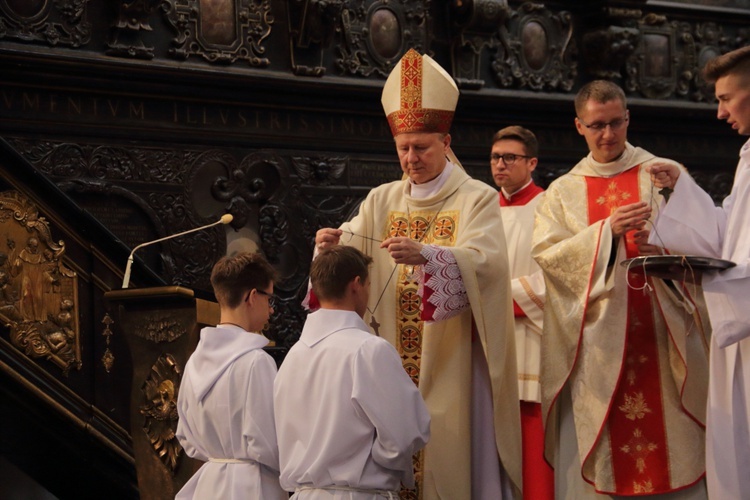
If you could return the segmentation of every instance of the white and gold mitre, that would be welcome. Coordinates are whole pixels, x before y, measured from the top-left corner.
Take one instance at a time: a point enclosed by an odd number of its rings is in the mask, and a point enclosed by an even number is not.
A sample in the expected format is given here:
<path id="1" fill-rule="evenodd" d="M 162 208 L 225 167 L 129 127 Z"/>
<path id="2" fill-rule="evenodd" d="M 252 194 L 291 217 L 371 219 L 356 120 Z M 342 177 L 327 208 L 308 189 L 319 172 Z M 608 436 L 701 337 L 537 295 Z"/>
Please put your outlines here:
<path id="1" fill-rule="evenodd" d="M 381 101 L 393 135 L 410 132 L 432 132 L 449 133 L 459 95 L 459 91 L 456 84 L 449 74 L 430 57 L 421 55 L 411 48 L 393 69 L 388 78 L 383 89 Z"/>

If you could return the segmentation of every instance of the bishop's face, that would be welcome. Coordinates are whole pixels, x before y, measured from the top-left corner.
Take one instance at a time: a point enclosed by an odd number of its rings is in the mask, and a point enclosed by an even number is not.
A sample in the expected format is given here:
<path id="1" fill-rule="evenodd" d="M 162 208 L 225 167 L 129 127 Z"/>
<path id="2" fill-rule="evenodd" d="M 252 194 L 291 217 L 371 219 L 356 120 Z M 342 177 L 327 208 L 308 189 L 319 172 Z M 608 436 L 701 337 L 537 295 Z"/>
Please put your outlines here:
<path id="1" fill-rule="evenodd" d="M 718 100 L 717 118 L 725 120 L 741 135 L 750 135 L 750 88 L 747 87 L 750 82 L 750 77 L 736 74 L 729 74 L 718 79 L 715 84 L 715 94 Z"/>
<path id="2" fill-rule="evenodd" d="M 446 157 L 451 141 L 449 134 L 425 132 L 401 133 L 394 138 L 402 170 L 415 184 L 422 184 L 434 179 L 443 172 L 447 162 Z"/>
<path id="3" fill-rule="evenodd" d="M 602 163 L 607 163 L 615 160 L 621 156 L 624 151 L 627 138 L 627 131 L 629 119 L 629 114 L 623 102 L 617 99 L 602 103 L 591 100 L 587 101 L 584 108 L 575 119 L 575 123 L 578 133 L 584 137 L 595 161 Z"/>

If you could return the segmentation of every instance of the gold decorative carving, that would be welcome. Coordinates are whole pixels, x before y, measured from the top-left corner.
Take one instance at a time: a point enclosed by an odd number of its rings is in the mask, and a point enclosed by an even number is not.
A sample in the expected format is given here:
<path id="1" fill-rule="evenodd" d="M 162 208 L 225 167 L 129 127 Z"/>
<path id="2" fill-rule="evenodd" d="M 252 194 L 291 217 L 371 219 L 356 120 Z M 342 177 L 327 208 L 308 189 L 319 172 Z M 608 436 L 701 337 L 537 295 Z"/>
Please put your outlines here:
<path id="1" fill-rule="evenodd" d="M 173 318 L 167 315 L 151 316 L 144 318 L 141 324 L 136 326 L 134 330 L 134 334 L 139 337 L 155 343 L 167 342 L 171 342 L 187 333 L 185 329 L 182 325 L 179 319 Z"/>
<path id="2" fill-rule="evenodd" d="M 111 373 L 110 372 L 114 364 L 115 358 L 112 352 L 109 347 L 113 333 L 109 326 L 115 323 L 114 322 L 109 313 L 105 313 L 105 317 L 103 318 L 102 323 L 106 326 L 102 334 L 106 340 L 106 348 L 101 360 L 107 373 Z"/>
<path id="3" fill-rule="evenodd" d="M 79 315 L 77 283 L 77 274 L 63 264 L 65 242 L 52 240 L 48 221 L 38 213 L 37 207 L 23 195 L 16 191 L 0 192 L 0 318 L 10 329 L 10 339 L 13 345 L 30 357 L 48 359 L 60 367 L 66 376 L 72 366 L 79 370 L 82 366 L 78 319 Z"/>
<path id="4" fill-rule="evenodd" d="M 176 361 L 172 355 L 167 353 L 161 355 L 151 369 L 149 376 L 143 384 L 141 389 L 144 395 L 144 403 L 139 408 L 140 413 L 145 417 L 143 428 L 148 437 L 153 450 L 167 469 L 173 476 L 183 450 L 175 435 L 177 426 L 178 414 L 176 405 L 181 371 Z"/>

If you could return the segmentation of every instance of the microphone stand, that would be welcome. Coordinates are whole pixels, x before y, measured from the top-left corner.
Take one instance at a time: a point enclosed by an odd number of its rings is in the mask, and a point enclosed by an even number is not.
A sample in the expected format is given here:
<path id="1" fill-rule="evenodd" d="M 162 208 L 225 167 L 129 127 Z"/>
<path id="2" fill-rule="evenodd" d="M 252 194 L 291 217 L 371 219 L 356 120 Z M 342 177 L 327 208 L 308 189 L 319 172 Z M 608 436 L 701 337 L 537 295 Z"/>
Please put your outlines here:
<path id="1" fill-rule="evenodd" d="M 228 224 L 233 220 L 233 216 L 230 214 L 224 214 L 221 219 L 213 223 L 168 236 L 152 241 L 140 244 L 133 248 L 128 258 L 122 285 L 123 290 L 124 289 L 128 288 L 131 272 L 132 265 L 134 261 L 134 254 L 138 249 L 173 238 L 179 237 L 184 235 L 202 230 L 221 224 Z"/>

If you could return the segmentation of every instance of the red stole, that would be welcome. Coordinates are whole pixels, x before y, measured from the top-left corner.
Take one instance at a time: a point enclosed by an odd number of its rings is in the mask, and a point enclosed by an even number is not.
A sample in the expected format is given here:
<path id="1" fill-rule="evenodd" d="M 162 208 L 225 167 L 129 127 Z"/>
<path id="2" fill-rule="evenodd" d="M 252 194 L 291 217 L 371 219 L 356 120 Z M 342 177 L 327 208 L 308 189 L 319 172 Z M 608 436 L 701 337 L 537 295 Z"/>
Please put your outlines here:
<path id="1" fill-rule="evenodd" d="M 630 273 L 628 277 L 628 322 L 626 326 L 626 340 L 619 378 L 607 419 L 616 491 L 611 493 L 622 495 L 656 494 L 671 491 L 669 463 L 662 398 L 659 359 L 651 300 L 641 288 L 645 285 L 644 277 Z M 586 177 L 588 192 L 589 224 L 608 218 L 619 206 L 639 202 L 639 165 L 611 178 Z M 631 231 L 625 235 L 626 255 L 631 258 L 639 255 Z"/>

